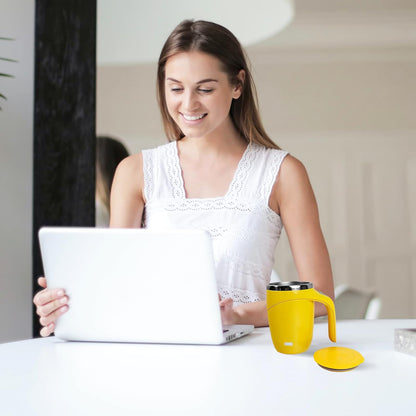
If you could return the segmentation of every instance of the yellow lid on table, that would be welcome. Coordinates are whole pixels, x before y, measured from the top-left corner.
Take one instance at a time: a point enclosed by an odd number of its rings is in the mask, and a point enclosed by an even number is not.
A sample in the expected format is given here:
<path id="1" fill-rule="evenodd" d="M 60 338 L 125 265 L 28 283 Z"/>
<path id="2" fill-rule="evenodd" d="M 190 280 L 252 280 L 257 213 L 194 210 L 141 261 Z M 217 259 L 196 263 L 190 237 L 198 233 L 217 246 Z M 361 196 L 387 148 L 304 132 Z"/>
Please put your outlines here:
<path id="1" fill-rule="evenodd" d="M 364 357 L 357 351 L 349 348 L 343 347 L 327 347 L 319 350 L 314 353 L 314 360 L 322 367 L 328 370 L 337 371 L 345 371 L 353 369 L 359 365 L 364 362 Z"/>

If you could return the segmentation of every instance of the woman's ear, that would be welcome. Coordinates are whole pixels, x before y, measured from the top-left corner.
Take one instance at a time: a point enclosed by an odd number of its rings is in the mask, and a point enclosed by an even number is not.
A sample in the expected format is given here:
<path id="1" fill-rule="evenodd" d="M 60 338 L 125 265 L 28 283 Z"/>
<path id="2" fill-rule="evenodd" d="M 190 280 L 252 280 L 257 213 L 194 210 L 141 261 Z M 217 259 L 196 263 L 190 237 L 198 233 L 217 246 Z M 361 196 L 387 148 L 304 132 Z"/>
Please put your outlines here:
<path id="1" fill-rule="evenodd" d="M 245 72 L 243 69 L 238 73 L 237 78 L 237 83 L 236 83 L 234 88 L 233 97 L 234 99 L 238 99 L 240 97 L 242 93 L 245 80 Z"/>

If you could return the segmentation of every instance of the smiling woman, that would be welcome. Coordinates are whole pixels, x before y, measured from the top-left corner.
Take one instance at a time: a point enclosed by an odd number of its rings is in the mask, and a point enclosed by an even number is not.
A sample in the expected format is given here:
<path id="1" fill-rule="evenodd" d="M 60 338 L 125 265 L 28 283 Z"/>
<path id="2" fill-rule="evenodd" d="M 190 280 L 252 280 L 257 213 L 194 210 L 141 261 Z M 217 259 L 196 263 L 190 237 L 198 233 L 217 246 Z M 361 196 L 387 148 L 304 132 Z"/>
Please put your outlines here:
<path id="1" fill-rule="evenodd" d="M 317 206 L 305 168 L 298 160 L 272 142 L 263 129 L 253 91 L 250 73 L 242 47 L 236 37 L 226 28 L 213 22 L 186 20 L 178 24 L 166 41 L 159 58 L 157 76 L 161 111 L 167 131 L 176 133 L 171 143 L 131 155 L 119 164 L 114 179 L 111 192 L 110 228 L 181 229 L 202 229 L 210 234 L 214 255 L 215 273 L 223 325 L 244 324 L 267 327 L 266 288 L 272 273 L 275 249 L 284 223 L 291 240 L 292 251 L 300 279 L 311 281 L 318 290 L 333 298 L 333 282 L 329 257 L 319 223 Z M 42 279 L 43 291 L 34 298 L 43 328 L 41 332 L 44 336 L 54 331 L 56 319 L 67 309 L 64 289 L 48 288 Z M 315 310 L 317 317 L 325 312 L 318 306 Z M 198 300 L 203 294 L 195 292 L 191 295 Z"/>
<path id="2" fill-rule="evenodd" d="M 210 114 L 207 113 L 209 119 L 221 122 L 221 113 L 223 114 L 222 121 L 231 122 L 247 143 L 252 141 L 269 147 L 278 148 L 276 144 L 271 140 L 264 129 L 259 115 L 256 90 L 247 61 L 246 54 L 237 38 L 228 30 L 219 25 L 203 21 L 192 21 L 188 20 L 177 26 L 168 38 L 161 51 L 158 63 L 157 78 L 157 95 L 166 134 L 169 140 L 179 140 L 187 134 L 180 129 L 186 119 L 183 115 L 200 118 L 202 115 L 205 122 L 191 123 L 189 119 L 185 127 L 200 125 L 209 128 L 210 122 L 206 120 L 204 114 L 193 114 L 198 107 L 204 108 L 204 103 L 210 106 Z M 194 77 L 196 72 L 200 78 Z"/>

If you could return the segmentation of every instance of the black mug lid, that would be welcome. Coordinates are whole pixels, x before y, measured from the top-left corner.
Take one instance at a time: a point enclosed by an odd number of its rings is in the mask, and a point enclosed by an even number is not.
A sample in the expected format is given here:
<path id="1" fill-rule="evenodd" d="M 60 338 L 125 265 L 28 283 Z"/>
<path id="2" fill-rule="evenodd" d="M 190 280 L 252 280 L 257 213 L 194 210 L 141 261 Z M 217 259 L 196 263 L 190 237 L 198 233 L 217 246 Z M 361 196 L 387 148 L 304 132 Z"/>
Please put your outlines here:
<path id="1" fill-rule="evenodd" d="M 310 282 L 293 281 L 290 281 L 286 282 L 273 282 L 269 284 L 268 283 L 267 290 L 278 291 L 287 291 L 302 290 L 309 289 L 313 288 L 313 284 Z"/>

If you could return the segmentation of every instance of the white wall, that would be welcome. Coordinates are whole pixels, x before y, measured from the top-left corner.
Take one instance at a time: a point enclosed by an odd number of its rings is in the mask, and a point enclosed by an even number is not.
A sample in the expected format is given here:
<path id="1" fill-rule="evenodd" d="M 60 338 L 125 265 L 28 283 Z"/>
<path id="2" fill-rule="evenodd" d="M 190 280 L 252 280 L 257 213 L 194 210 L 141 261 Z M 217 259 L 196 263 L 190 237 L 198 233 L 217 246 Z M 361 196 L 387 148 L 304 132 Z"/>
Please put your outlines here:
<path id="1" fill-rule="evenodd" d="M 19 63 L 7 63 L 0 61 L 0 72 L 13 74 L 15 78 L 0 78 L 0 92 L 7 97 L 7 101 L 1 100 L 0 123 L 0 193 L 1 197 L 0 210 L 0 342 L 30 338 L 32 334 L 31 296 L 32 290 L 31 278 L 32 258 L 32 183 L 34 75 L 34 28 L 35 0 L 0 0 L 0 37 L 14 37 L 14 41 L 0 41 L 0 57 L 16 59 Z"/>

